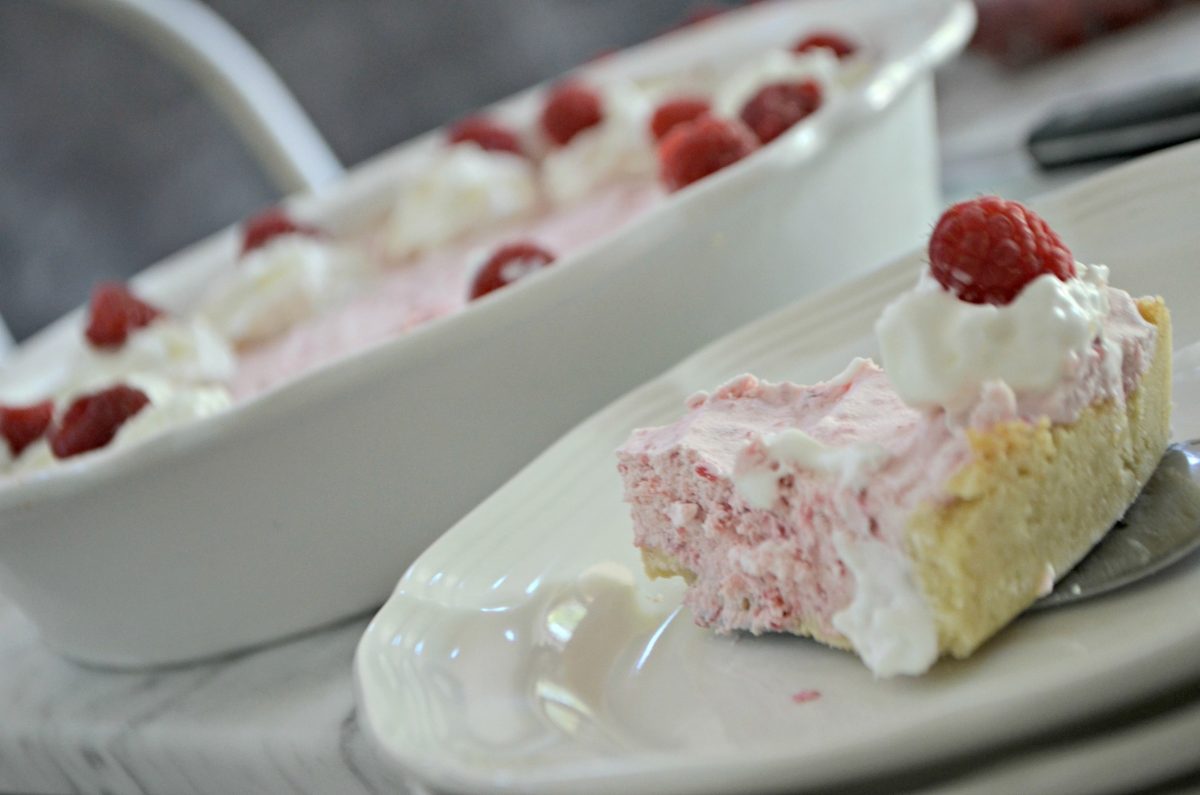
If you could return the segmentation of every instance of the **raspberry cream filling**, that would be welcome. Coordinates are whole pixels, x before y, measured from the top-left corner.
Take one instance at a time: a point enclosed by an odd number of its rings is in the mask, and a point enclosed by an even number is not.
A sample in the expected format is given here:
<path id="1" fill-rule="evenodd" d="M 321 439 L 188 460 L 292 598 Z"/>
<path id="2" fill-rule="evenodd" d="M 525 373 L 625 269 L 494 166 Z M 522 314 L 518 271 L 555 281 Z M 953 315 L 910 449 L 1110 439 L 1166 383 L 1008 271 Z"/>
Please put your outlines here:
<path id="1" fill-rule="evenodd" d="M 735 630 L 796 632 L 855 650 L 876 675 L 918 674 L 928 669 L 940 654 L 934 616 L 914 576 L 904 541 L 909 519 L 920 506 L 946 502 L 945 484 L 973 460 L 969 434 L 1012 419 L 1034 420 L 1049 413 L 1054 422 L 1069 423 L 1094 402 L 1131 395 L 1155 355 L 1156 328 L 1142 319 L 1128 294 L 1103 285 L 1104 269 L 1089 268 L 1064 292 L 1092 296 L 1075 304 L 1107 310 L 1069 320 L 1093 325 L 1082 345 L 1068 333 L 1053 347 L 1052 377 L 1041 390 L 1006 383 L 1001 368 L 1020 356 L 1004 346 L 1026 344 L 1023 334 L 964 336 L 957 322 L 930 322 L 926 336 L 973 363 L 966 376 L 946 379 L 939 394 L 952 397 L 955 412 L 939 405 L 910 406 L 889 376 L 872 362 L 857 359 L 837 378 L 811 386 L 765 383 L 746 375 L 690 400 L 687 414 L 673 425 L 636 431 L 617 454 L 635 524 L 635 544 L 643 550 L 650 573 L 685 576 L 691 584 L 684 599 L 699 624 L 724 632 Z M 886 312 L 880 336 L 904 331 L 896 317 L 914 317 L 929 288 L 925 281 Z M 906 350 L 894 363 L 897 373 L 910 361 L 937 361 L 938 352 Z M 971 350 L 969 339 L 981 339 L 989 351 Z M 896 379 L 908 385 L 913 374 L 907 371 Z M 1036 306 L 1047 302 L 1035 292 Z"/>

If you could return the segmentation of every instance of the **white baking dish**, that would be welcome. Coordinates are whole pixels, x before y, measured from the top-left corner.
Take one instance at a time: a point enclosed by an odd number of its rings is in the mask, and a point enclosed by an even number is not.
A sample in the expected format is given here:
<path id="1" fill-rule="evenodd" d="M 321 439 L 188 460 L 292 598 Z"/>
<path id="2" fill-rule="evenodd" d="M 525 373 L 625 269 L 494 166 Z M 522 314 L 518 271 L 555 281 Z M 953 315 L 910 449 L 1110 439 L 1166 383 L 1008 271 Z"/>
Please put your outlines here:
<path id="1" fill-rule="evenodd" d="M 873 66 L 858 86 L 754 156 L 690 188 L 608 238 L 521 285 L 391 342 L 311 373 L 228 411 L 132 446 L 71 459 L 28 480 L 0 484 L 0 587 L 34 620 L 48 644 L 74 659 L 106 665 L 135 666 L 179 662 L 265 642 L 364 611 L 383 602 L 401 570 L 438 535 L 572 424 L 707 341 L 763 313 L 852 275 L 922 239 L 939 206 L 931 69 L 963 47 L 974 21 L 966 0 L 766 3 L 628 51 L 594 67 L 597 78 L 652 74 L 748 47 L 783 44 L 813 27 L 839 28 L 866 43 Z M 357 168 L 329 190 L 291 203 L 302 216 L 343 231 L 387 210 L 399 176 L 437 140 L 428 135 Z M 171 309 L 185 309 L 211 274 L 232 256 L 235 234 L 229 230 L 148 270 L 135 283 L 141 293 Z M 14 353 L 6 378 L 34 383 L 78 330 L 78 315 L 65 318 Z M 513 116 L 535 113 L 540 92 L 536 88 L 499 105 L 496 112 Z"/>

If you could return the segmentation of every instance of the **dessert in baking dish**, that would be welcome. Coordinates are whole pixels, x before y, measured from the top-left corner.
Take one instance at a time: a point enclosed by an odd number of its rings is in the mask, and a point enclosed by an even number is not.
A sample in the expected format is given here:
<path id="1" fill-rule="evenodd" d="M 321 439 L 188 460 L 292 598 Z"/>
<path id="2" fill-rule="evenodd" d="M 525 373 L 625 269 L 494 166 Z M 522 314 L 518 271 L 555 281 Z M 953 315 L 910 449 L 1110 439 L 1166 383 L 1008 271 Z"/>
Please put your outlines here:
<path id="1" fill-rule="evenodd" d="M 886 307 L 876 326 L 884 368 L 861 358 L 829 381 L 809 386 L 767 383 L 746 375 L 690 400 L 684 417 L 669 426 L 636 430 L 617 456 L 646 570 L 652 576 L 682 576 L 688 583 L 685 601 L 698 623 L 720 631 L 790 632 L 853 651 L 879 676 L 924 673 L 942 654 L 966 658 L 1072 568 L 1123 513 L 1156 466 L 1169 437 L 1170 319 L 1160 298 L 1136 298 L 1107 284 L 1107 268 L 1078 264 L 1044 221 L 1016 203 L 988 197 L 954 206 L 942 217 L 929 242 L 929 266 L 914 288 Z"/>
<path id="2" fill-rule="evenodd" d="M 408 171 L 385 218 L 352 235 L 340 235 L 274 209 L 246 221 L 236 254 L 186 312 L 168 313 L 122 285 L 101 285 L 94 296 L 75 350 L 40 391 L 0 383 L 5 443 L 0 446 L 0 476 L 32 472 L 56 461 L 146 436 L 148 430 L 194 420 L 261 393 L 320 366 L 401 335 L 509 285 L 609 235 L 677 191 L 741 159 L 815 113 L 842 87 L 847 44 L 818 35 L 775 50 L 746 54 L 727 75 L 714 65 L 640 80 L 602 80 L 587 71 L 544 91 L 538 112 L 523 122 L 479 114 L 452 124 Z M 68 423 L 85 424 L 87 444 L 55 444 Z"/>

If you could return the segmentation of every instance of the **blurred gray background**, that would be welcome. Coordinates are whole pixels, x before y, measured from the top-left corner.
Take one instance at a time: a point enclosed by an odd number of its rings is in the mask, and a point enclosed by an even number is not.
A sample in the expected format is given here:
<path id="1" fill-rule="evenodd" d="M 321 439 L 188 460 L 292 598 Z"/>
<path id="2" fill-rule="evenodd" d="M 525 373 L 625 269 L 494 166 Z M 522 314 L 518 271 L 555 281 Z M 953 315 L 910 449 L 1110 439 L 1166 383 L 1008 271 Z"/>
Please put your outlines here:
<path id="1" fill-rule="evenodd" d="M 43 0 L 0 3 L 0 311 L 19 340 L 85 300 L 93 282 L 128 276 L 176 250 L 278 199 L 278 194 L 229 126 L 181 74 L 130 37 L 93 18 Z M 560 72 L 606 50 L 642 41 L 671 25 L 700 4 L 692 0 L 346 0 L 310 4 L 293 0 L 213 0 L 208 4 L 233 24 L 276 68 L 346 165 L 354 164 L 405 139 Z"/>

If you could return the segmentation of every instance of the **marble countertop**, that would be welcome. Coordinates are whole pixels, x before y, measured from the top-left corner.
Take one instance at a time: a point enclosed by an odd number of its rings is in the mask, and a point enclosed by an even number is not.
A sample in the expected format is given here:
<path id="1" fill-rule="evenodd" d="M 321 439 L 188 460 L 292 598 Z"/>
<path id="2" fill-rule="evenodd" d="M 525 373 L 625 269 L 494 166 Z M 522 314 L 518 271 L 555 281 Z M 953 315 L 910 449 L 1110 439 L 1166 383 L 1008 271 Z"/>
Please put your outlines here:
<path id="1" fill-rule="evenodd" d="M 193 666 L 138 673 L 91 670 L 63 660 L 41 644 L 32 625 L 0 595 L 0 781 L 0 792 L 57 795 L 64 793 L 107 793 L 130 795 L 149 793 L 343 793 L 347 795 L 409 791 L 402 780 L 382 770 L 357 724 L 350 670 L 354 647 L 366 624 L 365 617 L 261 651 Z"/>

